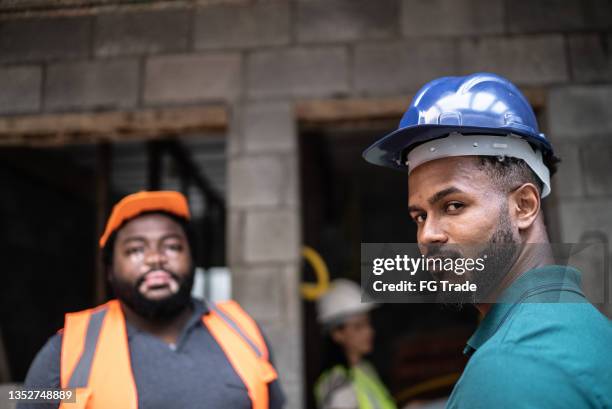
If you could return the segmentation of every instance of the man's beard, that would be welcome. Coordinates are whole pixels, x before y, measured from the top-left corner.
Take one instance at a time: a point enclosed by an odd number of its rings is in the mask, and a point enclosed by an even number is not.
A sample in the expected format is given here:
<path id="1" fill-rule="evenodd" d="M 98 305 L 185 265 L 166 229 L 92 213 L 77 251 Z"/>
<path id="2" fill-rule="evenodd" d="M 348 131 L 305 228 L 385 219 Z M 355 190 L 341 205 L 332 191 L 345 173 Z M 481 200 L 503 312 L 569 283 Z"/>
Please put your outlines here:
<path id="1" fill-rule="evenodd" d="M 514 264 L 520 249 L 520 241 L 513 233 L 512 226 L 507 205 L 500 208 L 500 219 L 496 229 L 486 244 L 484 248 L 478 250 L 473 259 L 483 259 L 484 268 L 480 271 L 475 270 L 471 272 L 459 275 L 454 272 L 448 272 L 436 278 L 440 280 L 446 280 L 454 284 L 461 284 L 467 281 L 476 284 L 477 288 L 476 292 L 460 292 L 438 291 L 436 301 L 460 308 L 465 303 L 475 304 L 485 302 L 492 302 L 491 298 L 502 281 Z M 426 257 L 456 258 L 466 258 L 459 247 L 470 247 L 459 245 L 444 249 L 445 245 L 433 245 Z"/>
<path id="2" fill-rule="evenodd" d="M 111 274 L 110 283 L 116 297 L 138 315 L 148 320 L 158 322 L 167 322 L 175 318 L 188 307 L 191 301 L 191 294 L 194 278 L 194 273 L 193 269 L 183 280 L 175 273 L 166 269 L 154 268 L 142 276 L 134 283 L 118 278 L 114 272 Z M 138 289 L 144 281 L 147 274 L 153 271 L 163 271 L 170 275 L 178 284 L 178 291 L 162 299 L 152 300 L 143 295 Z"/>

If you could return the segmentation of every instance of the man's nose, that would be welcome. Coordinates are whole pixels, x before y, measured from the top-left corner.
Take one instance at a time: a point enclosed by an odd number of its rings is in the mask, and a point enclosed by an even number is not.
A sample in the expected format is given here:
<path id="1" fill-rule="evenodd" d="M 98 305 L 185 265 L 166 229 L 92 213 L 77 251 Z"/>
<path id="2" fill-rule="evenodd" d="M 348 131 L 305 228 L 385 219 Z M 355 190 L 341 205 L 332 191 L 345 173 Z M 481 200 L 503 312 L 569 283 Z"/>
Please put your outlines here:
<path id="1" fill-rule="evenodd" d="M 425 244 L 423 245 L 438 243 L 445 243 L 448 241 L 448 237 L 440 225 L 438 221 L 431 217 L 427 217 L 425 221 L 418 233 L 417 239 L 419 244 Z"/>
<path id="2" fill-rule="evenodd" d="M 145 258 L 145 263 L 151 266 L 160 266 L 166 263 L 167 262 L 167 258 L 163 251 L 156 249 L 151 249 L 146 253 Z"/>

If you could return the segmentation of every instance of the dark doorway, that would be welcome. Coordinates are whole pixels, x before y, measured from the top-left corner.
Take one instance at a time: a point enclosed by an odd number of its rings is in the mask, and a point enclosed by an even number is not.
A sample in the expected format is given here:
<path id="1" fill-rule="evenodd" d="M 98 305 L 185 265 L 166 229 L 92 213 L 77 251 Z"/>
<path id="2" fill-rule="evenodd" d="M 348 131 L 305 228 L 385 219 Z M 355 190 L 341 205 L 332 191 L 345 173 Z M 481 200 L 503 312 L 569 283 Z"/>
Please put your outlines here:
<path id="1" fill-rule="evenodd" d="M 0 246 L 3 258 L 3 282 L 0 288 L 0 331 L 8 360 L 10 378 L 4 381 L 22 382 L 37 352 L 50 336 L 62 327 L 65 313 L 89 308 L 111 297 L 103 276 L 100 281 L 99 266 L 96 262 L 98 237 L 112 205 L 123 196 L 142 190 L 161 189 L 182 191 L 188 197 L 199 244 L 194 250 L 197 266 L 225 266 L 225 208 L 226 170 L 225 135 L 202 134 L 151 141 L 72 145 L 50 148 L 0 148 L 0 185 L 3 191 L 0 206 Z"/>
<path id="2" fill-rule="evenodd" d="M 331 279 L 343 277 L 360 283 L 360 246 L 362 242 L 416 243 L 416 227 L 407 214 L 407 178 L 405 173 L 377 167 L 366 163 L 361 156 L 362 151 L 378 138 L 395 128 L 399 119 L 389 120 L 363 121 L 320 126 L 304 126 L 300 133 L 300 161 L 302 197 L 303 243 L 319 251 L 329 267 Z M 386 304 L 372 312 L 376 334 L 375 352 L 370 358 L 393 394 L 402 403 L 415 399 L 442 397 L 448 395 L 457 374 L 466 363 L 461 352 L 477 321 L 475 309 L 467 308 L 461 311 L 445 310 L 434 304 Z M 316 321 L 316 308 L 313 302 L 304 301 L 305 367 L 305 383 L 308 408 L 315 408 L 313 385 L 321 372 L 321 353 L 322 333 Z M 303 281 L 314 281 L 314 274 L 304 262 Z M 422 382 L 441 379 L 433 388 L 419 388 Z"/>

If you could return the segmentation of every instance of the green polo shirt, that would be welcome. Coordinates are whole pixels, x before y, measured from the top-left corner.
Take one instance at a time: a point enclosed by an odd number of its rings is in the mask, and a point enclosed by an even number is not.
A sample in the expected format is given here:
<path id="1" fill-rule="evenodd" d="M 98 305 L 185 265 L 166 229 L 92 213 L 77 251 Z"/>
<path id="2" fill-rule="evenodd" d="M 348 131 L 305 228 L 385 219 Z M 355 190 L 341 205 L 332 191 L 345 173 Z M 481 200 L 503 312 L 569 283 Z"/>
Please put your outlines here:
<path id="1" fill-rule="evenodd" d="M 468 342 L 464 352 L 470 359 L 447 404 L 447 409 L 524 409 L 553 409 L 612 408 L 612 323 L 586 300 L 580 288 L 580 272 L 570 267 L 551 265 L 529 271 L 522 275 L 505 291 L 499 304 L 494 304 Z"/>

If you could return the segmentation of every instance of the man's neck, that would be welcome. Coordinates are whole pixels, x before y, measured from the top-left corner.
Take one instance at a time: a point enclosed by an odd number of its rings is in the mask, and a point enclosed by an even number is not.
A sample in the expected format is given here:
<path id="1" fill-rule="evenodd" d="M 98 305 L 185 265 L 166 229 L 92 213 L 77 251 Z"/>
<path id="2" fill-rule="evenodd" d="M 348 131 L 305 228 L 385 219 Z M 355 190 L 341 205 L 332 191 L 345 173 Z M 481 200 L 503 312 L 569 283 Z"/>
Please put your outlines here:
<path id="1" fill-rule="evenodd" d="M 350 366 L 353 367 L 359 364 L 363 356 L 362 354 L 357 352 L 347 351 L 347 360 Z"/>
<path id="2" fill-rule="evenodd" d="M 492 298 L 495 299 L 506 289 L 512 285 L 519 277 L 528 271 L 554 263 L 554 258 L 547 237 L 545 242 L 537 243 L 524 243 L 521 247 L 521 251 L 515 262 L 510 270 L 504 277 L 494 294 Z M 483 317 L 487 314 L 493 304 L 489 303 L 474 304 Z"/>
<path id="3" fill-rule="evenodd" d="M 121 306 L 127 322 L 134 326 L 140 330 L 147 332 L 161 339 L 168 344 L 176 344 L 179 336 L 182 330 L 191 316 L 193 309 L 191 305 L 190 305 L 182 311 L 174 318 L 168 321 L 161 322 L 148 319 L 141 316 L 136 313 L 121 301 Z"/>

